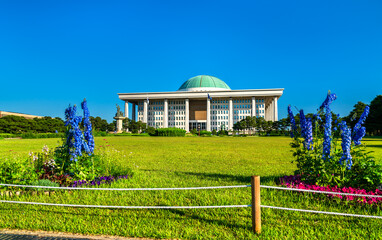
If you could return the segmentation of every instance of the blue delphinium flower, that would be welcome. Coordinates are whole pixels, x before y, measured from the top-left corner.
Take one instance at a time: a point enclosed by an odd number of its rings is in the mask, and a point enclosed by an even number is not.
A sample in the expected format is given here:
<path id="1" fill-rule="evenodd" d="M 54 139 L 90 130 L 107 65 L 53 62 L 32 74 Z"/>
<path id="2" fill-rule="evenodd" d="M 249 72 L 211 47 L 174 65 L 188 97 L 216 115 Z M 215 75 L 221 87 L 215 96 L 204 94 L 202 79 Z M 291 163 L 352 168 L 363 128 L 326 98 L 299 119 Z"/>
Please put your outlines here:
<path id="1" fill-rule="evenodd" d="M 336 94 L 333 93 L 332 95 L 329 90 L 327 97 L 326 98 L 320 107 L 320 109 L 325 109 L 335 100 L 336 100 L 337 97 Z"/>
<path id="2" fill-rule="evenodd" d="M 82 120 L 82 117 L 76 115 L 77 108 L 75 104 L 72 108 L 69 104 L 69 106 L 65 111 L 65 116 L 66 120 L 64 125 L 69 127 L 68 128 L 66 136 L 66 145 L 68 146 L 68 150 L 71 157 L 70 160 L 73 161 L 77 161 L 78 156 L 82 156 L 82 151 L 84 139 L 82 132 L 80 129 L 80 124 Z"/>
<path id="3" fill-rule="evenodd" d="M 306 125 L 306 120 L 303 110 L 300 110 L 300 121 L 301 135 L 304 139 L 305 137 L 306 129 L 305 131 Z"/>
<path id="4" fill-rule="evenodd" d="M 313 137 L 312 120 L 309 118 L 306 119 L 305 130 L 305 147 L 309 150 L 313 150 Z"/>
<path id="5" fill-rule="evenodd" d="M 332 131 L 332 116 L 331 112 L 330 105 L 335 99 L 336 101 L 336 94 L 330 94 L 330 92 L 329 92 L 325 100 L 321 106 L 320 105 L 320 109 L 325 109 L 325 116 L 324 133 L 323 152 L 323 158 L 325 159 L 329 159 L 330 157 L 331 147 L 331 143 L 332 137 L 331 139 Z"/>
<path id="6" fill-rule="evenodd" d="M 74 160 L 77 161 L 77 157 L 80 156 L 82 156 L 82 149 L 84 138 L 81 130 L 80 129 L 80 124 L 82 120 L 82 117 L 78 116 L 77 115 L 74 119 L 72 127 L 74 130 L 74 140 L 73 145 L 74 149 L 71 151 L 71 155 L 72 155 Z"/>
<path id="7" fill-rule="evenodd" d="M 347 126 L 345 121 L 344 120 L 341 124 L 340 122 L 341 133 L 341 137 L 342 141 L 341 145 L 343 153 L 342 157 L 340 159 L 340 163 L 341 165 L 345 163 L 348 169 L 350 170 L 353 163 L 352 161 L 352 157 L 350 153 L 351 147 L 351 129 L 348 127 Z"/>
<path id="8" fill-rule="evenodd" d="M 71 105 L 69 105 L 69 106 L 65 111 L 65 126 L 71 125 L 72 122 L 74 118 L 76 113 L 76 109 L 77 109 L 75 105 L 72 108 Z"/>
<path id="9" fill-rule="evenodd" d="M 364 122 L 369 114 L 370 108 L 369 106 L 366 106 L 360 118 L 356 124 L 353 130 L 352 137 L 353 142 L 354 140 L 355 145 L 360 145 L 361 143 L 361 139 L 365 136 L 366 132 L 366 128 L 365 127 L 361 127 Z"/>
<path id="10" fill-rule="evenodd" d="M 310 118 L 306 118 L 304 114 L 303 110 L 300 110 L 300 119 L 301 135 L 304 139 L 304 146 L 306 149 L 311 150 L 313 149 L 313 137 L 312 126 L 312 122 Z"/>
<path id="11" fill-rule="evenodd" d="M 362 128 L 358 129 L 353 138 L 354 143 L 356 146 L 361 144 L 361 139 L 365 136 L 366 132 L 366 128 L 364 127 L 360 127 Z"/>
<path id="12" fill-rule="evenodd" d="M 65 111 L 65 126 L 68 126 L 68 129 L 66 133 L 66 143 L 65 143 L 68 148 L 69 154 L 71 155 L 71 159 L 72 161 L 74 157 L 75 159 L 75 154 L 74 150 L 75 146 L 74 143 L 75 143 L 74 139 L 75 133 L 75 127 L 76 118 L 75 114 L 77 109 L 75 105 L 72 108 L 70 104 L 69 106 Z"/>
<path id="13" fill-rule="evenodd" d="M 288 114 L 290 119 L 291 125 L 291 138 L 295 137 L 294 136 L 294 132 L 296 129 L 296 125 L 293 113 L 291 109 L 291 107 L 289 104 L 288 109 Z"/>
<path id="14" fill-rule="evenodd" d="M 92 125 L 90 119 L 89 120 L 90 114 L 87 106 L 87 102 L 85 98 L 84 100 L 81 104 L 82 110 L 83 108 L 84 118 L 84 136 L 86 141 L 83 146 L 85 151 L 90 155 L 94 152 L 95 143 L 94 142 L 94 138 L 92 132 Z"/>

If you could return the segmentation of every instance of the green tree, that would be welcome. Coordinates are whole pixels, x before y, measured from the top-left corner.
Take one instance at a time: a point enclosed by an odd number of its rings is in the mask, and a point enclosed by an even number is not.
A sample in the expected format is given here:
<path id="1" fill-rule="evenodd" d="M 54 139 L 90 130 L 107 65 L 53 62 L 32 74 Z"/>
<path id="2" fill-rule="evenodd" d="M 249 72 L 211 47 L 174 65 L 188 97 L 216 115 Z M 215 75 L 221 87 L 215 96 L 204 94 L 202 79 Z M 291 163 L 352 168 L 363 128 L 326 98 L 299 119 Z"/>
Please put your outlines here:
<path id="1" fill-rule="evenodd" d="M 264 130 L 265 126 L 264 126 L 266 123 L 265 119 L 263 117 L 259 117 L 258 119 L 257 117 L 256 124 L 256 128 L 259 133 L 259 135 L 264 132 Z"/>
<path id="2" fill-rule="evenodd" d="M 252 131 L 256 126 L 256 119 L 257 118 L 248 116 L 244 119 L 245 124 L 245 128 L 248 130 L 249 130 L 249 135 L 251 135 Z"/>
<path id="3" fill-rule="evenodd" d="M 382 135 L 382 95 L 378 95 L 371 101 L 370 106 L 370 112 L 365 124 L 367 131 L 375 135 Z"/>
<path id="4" fill-rule="evenodd" d="M 92 124 L 93 130 L 98 131 L 107 131 L 108 129 L 108 125 L 109 125 L 107 121 L 108 120 L 103 119 L 99 117 L 94 117 L 92 116 L 91 115 L 90 120 Z"/>

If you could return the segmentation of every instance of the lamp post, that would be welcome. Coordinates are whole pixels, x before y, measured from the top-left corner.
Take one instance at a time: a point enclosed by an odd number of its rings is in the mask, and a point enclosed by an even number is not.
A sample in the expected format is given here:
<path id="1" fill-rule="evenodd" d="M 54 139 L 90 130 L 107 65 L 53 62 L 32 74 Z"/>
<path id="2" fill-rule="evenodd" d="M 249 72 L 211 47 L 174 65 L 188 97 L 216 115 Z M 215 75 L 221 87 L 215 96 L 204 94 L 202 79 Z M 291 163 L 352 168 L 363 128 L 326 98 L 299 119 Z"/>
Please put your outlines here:
<path id="1" fill-rule="evenodd" d="M 200 124 L 199 122 L 197 127 L 199 134 L 200 137 L 200 127 L 201 129 Z"/>

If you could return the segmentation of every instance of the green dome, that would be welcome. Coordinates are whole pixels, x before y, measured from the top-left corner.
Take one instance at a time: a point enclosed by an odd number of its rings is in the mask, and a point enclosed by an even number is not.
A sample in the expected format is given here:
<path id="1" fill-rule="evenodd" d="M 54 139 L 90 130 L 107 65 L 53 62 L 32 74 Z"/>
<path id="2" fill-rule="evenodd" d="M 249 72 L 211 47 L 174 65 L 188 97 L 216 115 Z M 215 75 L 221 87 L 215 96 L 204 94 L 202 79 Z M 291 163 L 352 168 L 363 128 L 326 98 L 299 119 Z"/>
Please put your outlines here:
<path id="1" fill-rule="evenodd" d="M 180 91 L 200 91 L 219 90 L 231 90 L 229 86 L 223 81 L 215 77 L 207 75 L 199 75 L 189 79 L 181 85 L 181 87 L 177 90 Z"/>

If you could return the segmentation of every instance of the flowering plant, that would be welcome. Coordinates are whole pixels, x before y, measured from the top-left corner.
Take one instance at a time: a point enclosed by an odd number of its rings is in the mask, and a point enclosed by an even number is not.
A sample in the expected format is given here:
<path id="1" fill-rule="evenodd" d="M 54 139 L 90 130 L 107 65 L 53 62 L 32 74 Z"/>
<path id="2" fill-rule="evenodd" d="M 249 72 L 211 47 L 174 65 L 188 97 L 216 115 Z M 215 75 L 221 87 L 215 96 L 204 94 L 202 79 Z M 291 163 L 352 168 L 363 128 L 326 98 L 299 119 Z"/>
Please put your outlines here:
<path id="1" fill-rule="evenodd" d="M 336 100 L 337 96 L 329 92 L 325 100 L 320 107 L 317 114 L 310 117 L 305 116 L 303 110 L 300 111 L 298 116 L 294 116 L 290 106 L 288 108 L 288 112 L 291 125 L 291 137 L 295 140 L 290 144 L 294 150 L 293 154 L 296 158 L 297 168 L 295 174 L 300 176 L 301 180 L 304 182 L 321 186 L 352 187 L 357 187 L 369 190 L 375 189 L 382 184 L 382 167 L 374 162 L 374 159 L 361 143 L 362 138 L 365 136 L 366 129 L 362 126 L 369 112 L 369 106 L 366 106 L 362 115 L 359 119 L 353 130 L 337 115 L 333 114 L 330 108 L 330 104 Z M 297 126 L 295 117 L 299 122 L 299 126 Z"/>
<path id="2" fill-rule="evenodd" d="M 83 118 L 80 116 L 76 116 L 77 110 L 76 106 L 69 106 L 65 111 L 65 125 L 67 129 L 63 140 L 64 144 L 60 147 L 56 148 L 55 154 L 57 169 L 61 170 L 61 174 L 68 174 L 75 179 L 94 179 L 98 174 L 100 170 L 97 166 L 99 161 L 99 157 L 93 154 L 95 145 L 92 130 L 92 126 L 89 118 L 90 114 L 87 105 L 86 98 L 81 104 L 83 111 Z"/>
<path id="3" fill-rule="evenodd" d="M 293 175 L 291 176 L 285 176 L 280 179 L 281 185 L 292 188 L 311 190 L 320 191 L 332 192 L 345 193 L 359 194 L 370 195 L 382 195 L 382 190 L 376 189 L 373 191 L 367 191 L 364 189 L 355 188 L 351 187 L 343 187 L 341 188 L 337 186 L 332 187 L 328 186 L 320 186 L 313 184 L 308 184 L 302 181 L 300 175 Z M 327 194 L 328 197 L 341 201 L 341 200 L 349 202 L 357 202 L 362 203 L 373 204 L 382 203 L 382 198 L 358 196 L 343 195 L 333 194 Z"/>

